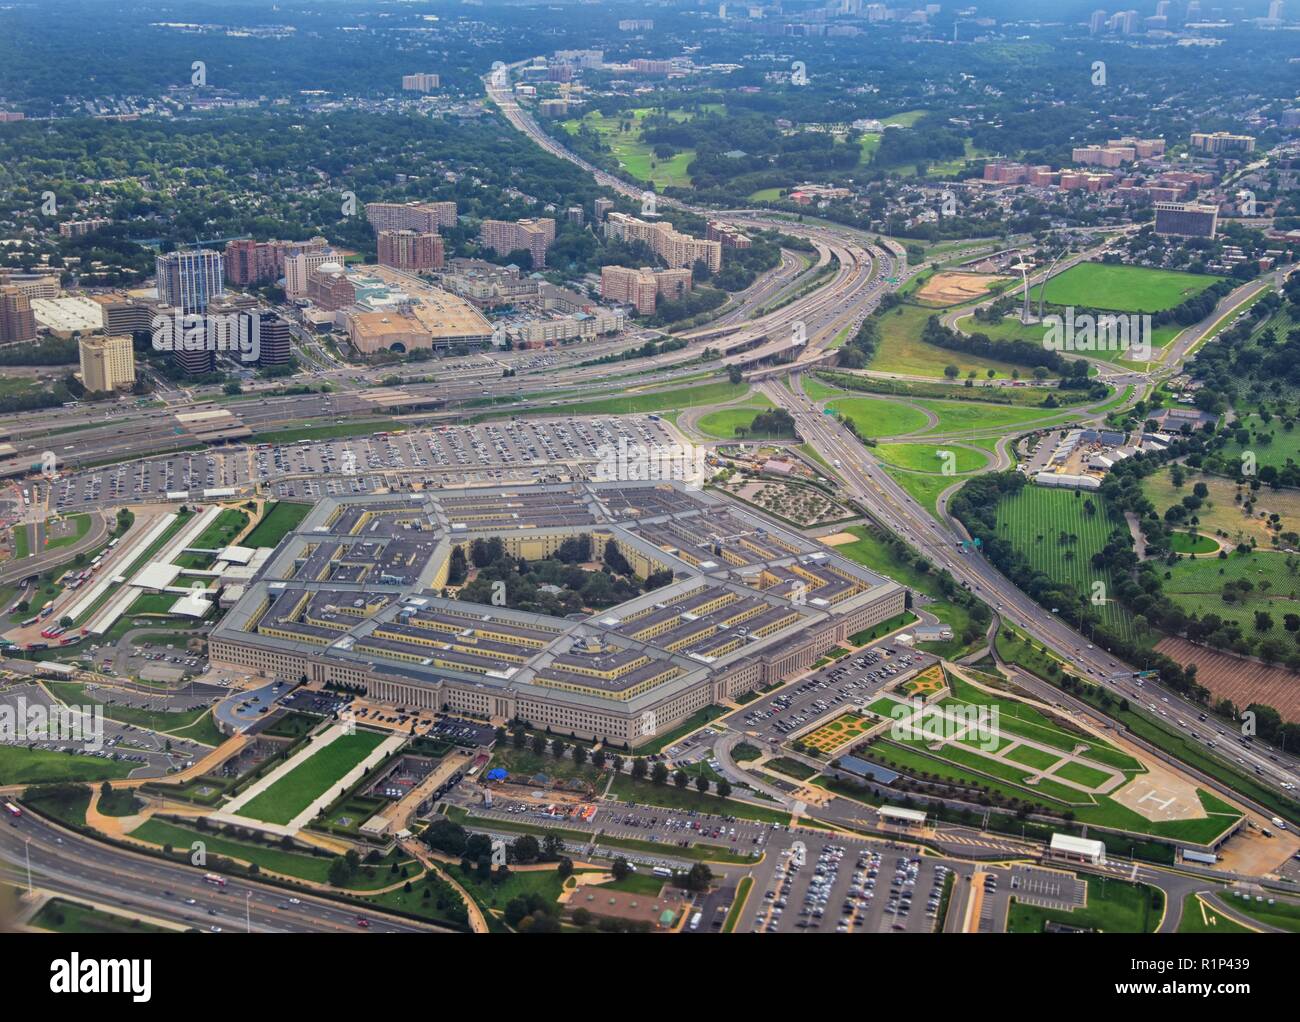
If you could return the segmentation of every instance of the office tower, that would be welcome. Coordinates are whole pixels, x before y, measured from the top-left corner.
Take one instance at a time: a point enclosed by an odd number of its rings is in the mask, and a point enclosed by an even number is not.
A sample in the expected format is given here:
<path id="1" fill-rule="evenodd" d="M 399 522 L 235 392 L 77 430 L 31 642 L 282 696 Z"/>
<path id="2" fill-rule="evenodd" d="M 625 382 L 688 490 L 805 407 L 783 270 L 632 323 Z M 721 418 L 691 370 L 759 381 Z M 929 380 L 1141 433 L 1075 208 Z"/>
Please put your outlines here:
<path id="1" fill-rule="evenodd" d="M 87 391 L 105 393 L 133 386 L 135 381 L 135 367 L 132 338 L 128 335 L 93 335 L 79 340 L 80 372 L 82 383 Z"/>
<path id="2" fill-rule="evenodd" d="M 0 290 L 0 343 L 9 343 L 34 340 L 37 335 L 35 318 L 29 297 L 16 285 L 4 285 Z"/>

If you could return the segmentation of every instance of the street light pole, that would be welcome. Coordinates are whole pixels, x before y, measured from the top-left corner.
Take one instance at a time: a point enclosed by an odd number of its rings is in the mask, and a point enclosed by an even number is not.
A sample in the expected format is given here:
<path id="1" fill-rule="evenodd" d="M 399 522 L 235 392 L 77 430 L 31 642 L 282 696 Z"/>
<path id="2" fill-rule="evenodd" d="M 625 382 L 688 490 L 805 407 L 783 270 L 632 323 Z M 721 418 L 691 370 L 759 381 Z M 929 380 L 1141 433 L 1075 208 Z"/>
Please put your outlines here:
<path id="1" fill-rule="evenodd" d="M 30 837 L 24 837 L 27 880 L 27 884 L 28 896 L 32 895 L 33 891 L 30 857 Z"/>
<path id="2" fill-rule="evenodd" d="M 252 890 L 246 892 L 245 896 L 246 908 L 246 932 L 251 934 L 251 904 Z"/>

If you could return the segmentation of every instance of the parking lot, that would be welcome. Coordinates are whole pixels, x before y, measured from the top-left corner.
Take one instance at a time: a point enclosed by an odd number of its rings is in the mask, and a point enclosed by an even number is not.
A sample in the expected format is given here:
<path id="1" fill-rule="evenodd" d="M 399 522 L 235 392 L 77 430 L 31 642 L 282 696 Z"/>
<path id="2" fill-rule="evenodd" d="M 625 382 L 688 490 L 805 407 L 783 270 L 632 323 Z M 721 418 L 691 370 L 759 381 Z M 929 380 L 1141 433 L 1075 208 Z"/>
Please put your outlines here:
<path id="1" fill-rule="evenodd" d="M 882 641 L 879 645 L 867 649 L 823 668 L 804 680 L 751 703 L 727 717 L 724 721 L 733 729 L 754 734 L 762 740 L 773 743 L 785 742 L 793 735 L 807 731 L 815 723 L 846 711 L 865 709 L 881 690 L 934 663 L 934 656 Z"/>
<path id="2" fill-rule="evenodd" d="M 783 840 L 756 872 L 754 886 L 737 931 L 761 933 L 854 932 L 931 932 L 940 928 L 944 883 L 950 874 L 970 873 L 970 866 L 931 857 L 922 857 L 915 849 L 893 843 L 836 836 L 821 838 L 800 833 L 794 840 Z"/>
<path id="3" fill-rule="evenodd" d="M 590 463 L 601 457 L 600 449 L 620 444 L 665 445 L 673 440 L 661 421 L 643 416 L 514 420 L 463 425 L 450 425 L 350 438 L 222 448 L 199 453 L 179 454 L 72 473 L 55 483 L 52 499 L 60 512 L 101 504 L 123 504 L 162 499 L 169 493 L 265 485 L 276 498 L 307 499 L 374 492 L 400 484 L 492 483 L 510 479 L 537 479 L 556 472 L 567 464 Z"/>

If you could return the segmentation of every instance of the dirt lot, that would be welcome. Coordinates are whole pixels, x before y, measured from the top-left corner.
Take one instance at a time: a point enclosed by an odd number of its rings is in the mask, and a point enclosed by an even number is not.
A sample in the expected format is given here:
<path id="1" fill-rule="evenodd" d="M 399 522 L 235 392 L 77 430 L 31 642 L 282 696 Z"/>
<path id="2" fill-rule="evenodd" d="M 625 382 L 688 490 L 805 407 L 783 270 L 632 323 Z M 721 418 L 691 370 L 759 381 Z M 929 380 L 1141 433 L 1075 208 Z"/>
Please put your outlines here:
<path id="1" fill-rule="evenodd" d="M 955 272 L 939 272 L 932 277 L 916 291 L 916 299 L 925 304 L 940 306 L 952 305 L 988 296 L 992 287 L 996 284 L 1011 279 L 1004 276 Z"/>
<path id="2" fill-rule="evenodd" d="M 1300 677 L 1285 668 L 1267 666 L 1254 661 L 1212 651 L 1180 638 L 1165 638 L 1155 648 L 1182 664 L 1197 663 L 1197 682 L 1209 689 L 1215 699 L 1228 698 L 1239 708 L 1258 703 L 1274 707 L 1288 721 L 1300 721 Z"/>

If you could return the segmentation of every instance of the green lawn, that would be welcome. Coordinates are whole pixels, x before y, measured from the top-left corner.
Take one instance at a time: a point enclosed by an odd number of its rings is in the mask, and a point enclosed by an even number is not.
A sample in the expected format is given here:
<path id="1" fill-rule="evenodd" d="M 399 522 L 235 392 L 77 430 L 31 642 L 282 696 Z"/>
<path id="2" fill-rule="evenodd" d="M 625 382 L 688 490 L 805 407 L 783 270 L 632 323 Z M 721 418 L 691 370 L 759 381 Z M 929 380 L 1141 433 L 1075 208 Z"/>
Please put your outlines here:
<path id="1" fill-rule="evenodd" d="M 743 429 L 746 435 L 752 438 L 762 438 L 770 435 L 751 433 L 750 427 L 755 417 L 772 407 L 770 401 L 758 394 L 759 400 L 748 400 L 745 405 L 733 408 L 723 408 L 704 416 L 697 421 L 698 430 L 708 436 L 720 439 L 733 439 L 737 437 L 737 428 Z"/>
<path id="2" fill-rule="evenodd" d="M 1272 905 L 1252 899 L 1248 900 L 1225 892 L 1223 899 L 1224 904 L 1230 906 L 1242 915 L 1258 922 L 1276 927 L 1287 932 L 1300 933 L 1300 903 L 1275 898 Z"/>
<path id="3" fill-rule="evenodd" d="M 622 396 L 575 403 L 560 403 L 552 414 L 575 415 L 607 415 L 675 411 L 690 407 L 717 405 L 740 399 L 749 393 L 749 383 L 734 384 L 721 382 L 657 392 L 627 393 Z"/>
<path id="4" fill-rule="evenodd" d="M 913 471 L 942 474 L 947 466 L 952 465 L 952 474 L 963 474 L 980 470 L 988 464 L 989 458 L 982 452 L 961 446 L 939 442 L 926 443 L 888 443 L 879 445 L 871 452 L 882 461 L 889 465 Z M 944 452 L 951 452 L 952 458 L 946 457 Z"/>
<path id="5" fill-rule="evenodd" d="M 0 784 L 34 784 L 70 781 L 97 781 L 127 777 L 137 765 L 112 760 L 9 745 L 0 745 Z"/>
<path id="6" fill-rule="evenodd" d="M 1236 922 L 1198 897 L 1197 893 L 1193 892 L 1184 897 L 1182 912 L 1177 933 L 1249 933 L 1254 931 Z M 1230 901 L 1234 900 L 1224 892 Z"/>
<path id="7" fill-rule="evenodd" d="M 943 379 L 945 369 L 949 364 L 957 366 L 962 377 L 973 371 L 983 380 L 991 367 L 995 372 L 994 378 L 1010 378 L 1015 371 L 1025 378 L 1031 374 L 1026 367 L 978 357 L 930 344 L 921 340 L 928 318 L 937 315 L 937 310 L 914 305 L 902 304 L 879 317 L 880 341 L 870 366 L 872 370 L 938 379 Z"/>
<path id="8" fill-rule="evenodd" d="M 47 550 L 60 548 L 72 545 L 84 538 L 91 526 L 91 516 L 87 514 L 77 514 L 70 517 L 73 527 L 73 531 L 58 538 L 47 538 L 46 546 Z M 51 524 L 47 522 L 46 528 L 48 537 Z"/>
<path id="9" fill-rule="evenodd" d="M 1198 294 L 1223 278 L 1214 276 L 1115 264 L 1085 262 L 1072 267 L 1047 282 L 1044 300 L 1050 304 L 1129 312 L 1153 313 L 1171 308 Z M 1036 288 L 1033 296 L 1036 300 L 1039 292 Z"/>
<path id="10" fill-rule="evenodd" d="M 1007 928 L 1009 933 L 1041 933 L 1049 920 L 1068 926 L 1113 933 L 1153 933 L 1159 924 L 1164 902 L 1163 892 L 1153 887 L 1116 880 L 1089 877 L 1086 881 L 1088 888 L 1087 905 L 1069 912 L 1022 904 L 1012 897 Z"/>
<path id="11" fill-rule="evenodd" d="M 293 443 L 303 439 L 314 440 L 370 435 L 379 431 L 388 431 L 401 426 L 399 421 L 391 419 L 380 419 L 354 422 L 332 423 L 327 425 L 298 427 L 255 434 L 249 442 L 256 444 L 278 444 Z"/>
<path id="12" fill-rule="evenodd" d="M 844 416 L 852 420 L 859 434 L 864 437 L 875 438 L 915 433 L 925 428 L 928 420 L 923 412 L 910 405 L 882 398 L 858 397 L 846 397 L 834 400 L 825 407 L 833 413 Z"/>
<path id="13" fill-rule="evenodd" d="M 580 120 L 575 118 L 561 123 L 561 127 L 570 134 L 576 135 L 580 125 L 595 131 L 628 175 L 638 180 L 653 183 L 658 191 L 668 187 L 689 187 L 692 181 L 686 167 L 695 159 L 695 150 L 683 149 L 668 159 L 657 159 L 650 145 L 641 140 L 641 121 L 651 112 L 650 108 L 637 108 L 613 114 L 606 114 L 600 111 L 590 111 Z M 675 110 L 672 115 L 679 119 L 686 119 L 693 115 Z"/>
<path id="14" fill-rule="evenodd" d="M 296 528 L 311 510 L 312 505 L 281 501 L 268 505 L 260 522 L 243 540 L 243 544 L 252 547 L 274 547 L 290 532 Z"/>
<path id="15" fill-rule="evenodd" d="M 383 742 L 386 736 L 372 731 L 358 730 L 354 733 L 342 735 L 325 748 L 304 760 L 277 782 L 242 807 L 241 815 L 268 823 L 287 824 L 316 799 L 327 791 Z"/>
<path id="16" fill-rule="evenodd" d="M 1061 583 L 1071 586 L 1082 597 L 1093 598 L 1095 582 L 1103 583 L 1104 590 L 1097 591 L 1106 602 L 1097 607 L 1109 627 L 1128 638 L 1134 638 L 1133 615 L 1112 599 L 1115 583 L 1108 569 L 1093 568 L 1092 557 L 1103 548 L 1117 524 L 1108 517 L 1104 500 L 1099 494 L 1026 485 L 1017 495 L 1002 500 L 997 507 L 998 535 L 1014 545 L 1028 558 L 1033 567 Z"/>
<path id="17" fill-rule="evenodd" d="M 122 934 L 145 933 L 170 933 L 176 931 L 136 919 L 102 911 L 80 903 L 57 897 L 46 902 L 31 920 L 31 925 L 42 930 L 67 934 Z"/>

